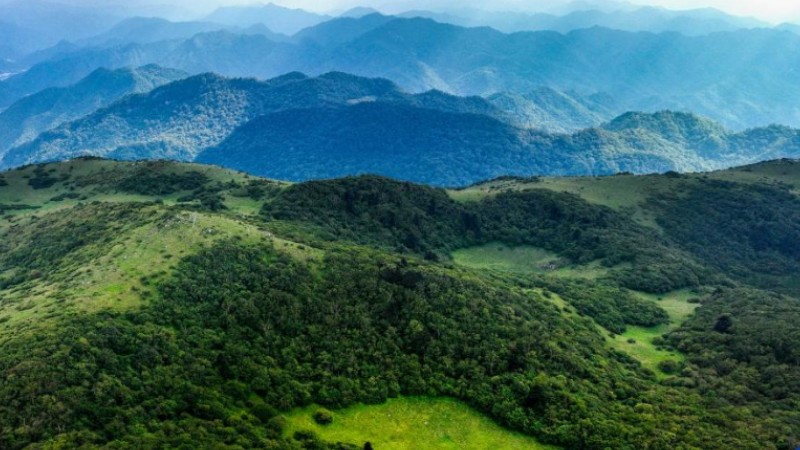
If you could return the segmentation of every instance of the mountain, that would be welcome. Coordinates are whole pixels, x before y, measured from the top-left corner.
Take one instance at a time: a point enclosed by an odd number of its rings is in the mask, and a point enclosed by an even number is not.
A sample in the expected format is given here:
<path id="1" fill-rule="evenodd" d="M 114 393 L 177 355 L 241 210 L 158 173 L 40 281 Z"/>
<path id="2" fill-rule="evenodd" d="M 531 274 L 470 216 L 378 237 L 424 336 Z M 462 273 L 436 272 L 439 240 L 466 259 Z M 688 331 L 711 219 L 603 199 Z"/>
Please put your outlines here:
<path id="1" fill-rule="evenodd" d="M 288 36 L 281 35 L 273 32 L 261 23 L 245 28 L 241 28 L 209 22 L 173 22 L 165 19 L 157 18 L 133 17 L 122 21 L 106 32 L 81 42 L 82 46 L 107 46 L 124 45 L 133 43 L 148 44 L 161 41 L 186 40 L 200 34 L 221 31 L 226 31 L 239 34 L 252 35 L 262 35 L 274 41 L 283 41 L 288 40 Z"/>
<path id="2" fill-rule="evenodd" d="M 0 83 L 0 107 L 7 107 L 26 96 L 51 88 L 66 87 L 77 83 L 100 67 L 114 69 L 154 64 L 158 60 L 163 60 L 181 41 L 141 44 L 133 44 L 110 48 L 94 48 L 82 49 L 64 54 L 58 54 L 52 59 L 42 62 L 19 74 L 13 76 Z"/>
<path id="3" fill-rule="evenodd" d="M 64 123 L 78 119 L 112 103 L 127 95 L 147 92 L 157 87 L 188 76 L 183 72 L 154 66 L 145 66 L 134 69 L 119 69 L 115 70 L 99 69 L 75 85 L 65 88 L 51 88 L 24 98 L 0 113 L 0 155 L 10 148 L 31 141 L 41 133 Z"/>
<path id="4" fill-rule="evenodd" d="M 800 25 L 793 23 L 785 23 L 780 25 L 779 24 L 778 28 L 784 30 L 793 32 L 797 34 L 800 34 Z"/>
<path id="5" fill-rule="evenodd" d="M 0 172 L 0 343 L 0 440 L 5 448 L 253 448 L 351 450 L 411 441 L 414 448 L 438 448 L 442 441 L 442 422 L 450 423 L 445 441 L 467 450 L 480 449 L 488 439 L 496 448 L 572 449 L 717 448 L 780 450 L 797 447 L 796 424 L 800 417 L 800 305 L 797 276 L 800 271 L 800 162 L 778 161 L 718 173 L 578 178 L 499 179 L 451 192 L 374 176 L 288 184 L 206 166 L 159 161 L 130 163 L 84 159 Z"/>
<path id="6" fill-rule="evenodd" d="M 760 161 L 800 155 L 799 131 L 778 126 L 733 132 L 710 120 L 683 112 L 627 113 L 607 123 L 567 134 L 545 132 L 550 120 L 602 121 L 602 114 L 591 111 L 592 99 L 582 104 L 551 90 L 540 90 L 525 99 L 542 113 L 540 126 L 520 127 L 519 122 L 531 119 L 503 106 L 502 102 L 474 97 L 460 98 L 437 91 L 409 95 L 388 80 L 363 78 L 335 72 L 314 78 L 294 73 L 263 82 L 252 79 L 229 79 L 208 73 L 166 85 L 146 94 L 129 97 L 75 121 L 64 124 L 8 151 L 1 164 L 6 167 L 87 155 L 127 159 L 151 159 L 164 158 L 211 163 L 259 175 L 296 181 L 369 173 L 376 173 L 406 180 L 444 186 L 462 185 L 502 175 L 599 175 L 627 172 L 640 173 L 712 170 Z"/>
<path id="7" fill-rule="evenodd" d="M 345 44 L 393 20 L 393 17 L 379 14 L 367 14 L 367 15 L 356 17 L 347 17 L 337 18 L 300 31 L 293 36 L 294 41 L 303 44 L 311 44 L 316 46 L 331 47 L 336 47 L 340 45 Z"/>
<path id="8" fill-rule="evenodd" d="M 168 85 L 147 94 L 128 98 L 10 149 L 2 163 L 7 167 L 34 162 L 90 155 L 129 159 L 172 158 L 208 162 L 266 176 L 295 180 L 326 178 L 369 172 L 438 185 L 466 184 L 500 175 L 575 175 L 710 170 L 769 159 L 798 155 L 797 130 L 777 126 L 734 133 L 715 122 L 685 113 L 627 113 L 595 129 L 613 114 L 608 101 L 597 97 L 570 96 L 550 89 L 539 89 L 525 96 L 503 94 L 484 99 L 474 97 L 462 98 L 435 91 L 412 95 L 404 92 L 389 81 L 332 73 L 314 79 L 294 73 L 265 82 L 202 75 Z M 32 129 L 23 138 L 30 140 L 36 135 Z M 17 109 L 10 109 L 7 116 L 15 117 Z"/>
<path id="9" fill-rule="evenodd" d="M 622 172 L 645 173 L 673 171 L 700 171 L 777 158 L 800 156 L 800 131 L 777 127 L 734 134 L 707 120 L 686 114 L 664 112 L 653 115 L 627 114 L 599 128 L 593 128 L 566 135 L 520 129 L 485 116 L 444 112 L 414 107 L 377 103 L 357 104 L 346 109 L 291 110 L 262 116 L 241 127 L 219 145 L 200 154 L 197 160 L 264 176 L 295 181 L 373 173 L 411 181 L 443 186 L 456 186 L 504 175 L 604 175 Z"/>
<path id="10" fill-rule="evenodd" d="M 34 160 L 67 158 L 85 154 L 101 155 L 119 158 L 172 158 L 191 160 L 204 148 L 218 144 L 238 126 L 267 113 L 296 108 L 324 108 L 379 101 L 433 108 L 443 111 L 465 112 L 504 117 L 504 113 L 480 98 L 460 98 L 437 92 L 414 95 L 407 94 L 387 80 L 367 79 L 339 73 L 331 73 L 314 78 L 294 73 L 263 82 L 252 79 L 228 79 L 209 73 L 166 85 L 146 94 L 128 97 L 86 117 L 43 134 L 34 141 L 12 150 L 7 156 L 6 164 L 15 165 Z"/>
<path id="11" fill-rule="evenodd" d="M 587 94 L 606 92 L 624 109 L 654 111 L 665 109 L 689 110 L 710 117 L 736 129 L 773 123 L 800 124 L 795 99 L 800 98 L 800 93 L 793 81 L 792 55 L 800 54 L 800 37 L 788 32 L 769 30 L 748 30 L 691 37 L 670 33 L 658 34 L 632 33 L 596 28 L 571 32 L 565 35 L 548 32 L 504 34 L 485 28 L 462 28 L 422 19 L 399 19 L 390 22 L 330 52 L 322 68 L 390 78 L 409 90 L 439 89 L 460 94 L 490 94 L 503 91 L 526 92 L 545 85 L 560 91 L 575 91 Z"/>
<path id="12" fill-rule="evenodd" d="M 118 23 L 112 28 L 103 33 L 85 40 L 81 44 L 87 46 L 110 46 L 119 44 L 144 43 L 151 43 L 168 40 L 187 39 L 197 34 L 225 29 L 225 25 L 208 22 L 172 22 L 166 19 L 154 18 L 135 17 L 126 19 Z"/>
<path id="13" fill-rule="evenodd" d="M 598 126 L 619 114 L 620 112 L 613 99 L 607 96 L 597 95 L 584 97 L 576 93 L 565 93 L 544 87 L 524 94 L 506 92 L 492 95 L 487 98 L 488 101 L 509 114 L 515 125 L 526 128 L 533 128 L 554 133 L 568 133 L 587 128 Z"/>
<path id="14" fill-rule="evenodd" d="M 550 14 L 546 13 L 528 14 L 517 12 L 496 12 L 466 9 L 449 10 L 447 13 L 415 10 L 399 14 L 400 17 L 420 17 L 433 19 L 440 22 L 469 27 L 488 26 L 504 32 L 535 31 L 551 30 L 566 33 L 577 30 L 597 27 L 636 32 L 640 31 L 657 33 L 666 32 L 676 32 L 691 36 L 700 36 L 718 32 L 726 32 L 754 28 L 771 28 L 770 24 L 752 18 L 729 15 L 722 11 L 710 8 L 678 11 L 654 7 L 640 7 L 621 9 L 572 9 L 562 14 Z"/>
<path id="15" fill-rule="evenodd" d="M 291 9 L 270 3 L 265 5 L 255 6 L 232 6 L 219 8 L 204 19 L 207 21 L 246 28 L 261 23 L 271 30 L 282 34 L 291 35 L 305 28 L 317 25 L 333 18 L 332 17 L 313 13 L 300 9 Z"/>
<path id="16" fill-rule="evenodd" d="M 531 32 L 506 34 L 487 28 L 464 28 L 423 19 L 393 19 L 372 15 L 357 19 L 347 18 L 301 33 L 309 39 L 298 42 L 278 42 L 262 35 L 245 35 L 223 31 L 199 34 L 187 40 L 87 49 L 36 65 L 29 70 L 0 83 L 0 107 L 45 88 L 72 85 L 96 67 L 114 68 L 152 63 L 197 74 L 210 71 L 229 76 L 252 76 L 267 78 L 296 70 L 316 76 L 333 70 L 393 80 L 406 90 L 420 92 L 435 89 L 459 95 L 490 95 L 502 92 L 530 93 L 543 86 L 587 98 L 599 93 L 615 100 L 615 112 L 630 111 L 688 110 L 713 119 L 736 131 L 776 123 L 792 126 L 800 125 L 800 89 L 794 81 L 795 59 L 800 56 L 800 36 L 791 32 L 765 29 L 736 31 L 693 37 L 672 33 L 635 33 L 596 28 L 561 34 L 553 32 Z"/>
<path id="17" fill-rule="evenodd" d="M 381 12 L 375 8 L 365 7 L 355 7 L 345 11 L 341 13 L 338 17 L 347 18 L 359 18 L 370 15 L 375 14 L 381 14 Z"/>

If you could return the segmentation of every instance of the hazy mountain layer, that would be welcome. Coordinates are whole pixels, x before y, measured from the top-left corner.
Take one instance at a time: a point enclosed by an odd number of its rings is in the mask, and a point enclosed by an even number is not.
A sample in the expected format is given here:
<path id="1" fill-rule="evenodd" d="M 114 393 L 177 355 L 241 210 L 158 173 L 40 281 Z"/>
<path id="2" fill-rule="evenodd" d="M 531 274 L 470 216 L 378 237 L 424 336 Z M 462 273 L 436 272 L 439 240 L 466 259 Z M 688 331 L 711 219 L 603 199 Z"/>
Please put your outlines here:
<path id="1" fill-rule="evenodd" d="M 452 93 L 489 95 L 500 92 L 526 93 L 545 86 L 561 92 L 574 92 L 583 97 L 601 92 L 613 99 L 619 110 L 684 110 L 710 117 L 735 130 L 777 123 L 794 126 L 800 124 L 800 90 L 794 80 L 794 62 L 800 55 L 800 35 L 778 30 L 743 30 L 693 37 L 672 33 L 657 34 L 624 32 L 598 28 L 571 32 L 565 35 L 552 32 L 533 32 L 505 34 L 486 28 L 463 28 L 422 19 L 388 19 L 372 15 L 357 19 L 343 18 L 303 32 L 298 43 L 277 42 L 264 35 L 244 35 L 221 31 L 196 35 L 189 40 L 82 50 L 35 66 L 29 71 L 0 83 L 0 106 L 47 87 L 71 85 L 98 66 L 117 67 L 155 63 L 193 73 L 214 72 L 229 76 L 254 76 L 266 78 L 297 70 L 316 75 L 334 70 L 372 77 L 385 77 L 412 91 L 437 89 Z"/>
<path id="2" fill-rule="evenodd" d="M 709 120 L 685 113 L 628 113 L 600 127 L 562 135 L 516 126 L 520 118 L 479 97 L 461 98 L 435 91 L 409 95 L 387 80 L 362 78 L 335 72 L 314 79 L 295 73 L 264 82 L 248 79 L 228 79 L 214 75 L 202 75 L 173 83 L 142 95 L 130 96 L 77 121 L 65 124 L 9 151 L 3 160 L 4 167 L 90 155 L 126 159 L 168 158 L 191 161 L 199 156 L 200 160 L 257 174 L 296 181 L 366 173 L 374 173 L 437 185 L 460 185 L 502 175 L 594 175 L 627 172 L 640 173 L 707 170 L 800 154 L 797 130 L 777 126 L 734 133 Z M 575 114 L 561 104 L 581 105 L 551 91 L 541 90 L 526 99 L 544 99 L 537 107 L 551 117 Z M 599 120 L 599 114 L 586 113 L 585 120 Z M 585 117 L 576 114 L 576 124 Z"/>
<path id="3" fill-rule="evenodd" d="M 535 31 L 546 30 L 564 32 L 595 27 L 601 27 L 625 31 L 666 32 L 675 32 L 693 36 L 752 28 L 770 28 L 770 23 L 747 17 L 737 17 L 713 8 L 677 11 L 654 7 L 637 7 L 635 8 L 606 10 L 592 9 L 578 9 L 561 15 L 540 13 L 536 14 L 528 14 L 517 12 L 493 12 L 465 9 L 456 9 L 446 13 L 417 10 L 399 14 L 403 17 L 423 17 L 461 26 L 488 26 L 504 32 Z"/>
<path id="4" fill-rule="evenodd" d="M 142 158 L 171 158 L 190 160 L 205 148 L 216 145 L 229 136 L 236 127 L 267 113 L 289 109 L 335 107 L 378 101 L 432 108 L 442 111 L 466 112 L 504 117 L 503 113 L 481 98 L 463 98 L 435 92 L 413 95 L 407 94 L 387 80 L 362 78 L 339 73 L 330 73 L 314 79 L 294 73 L 264 82 L 248 79 L 228 79 L 215 75 L 200 75 L 165 86 L 144 95 L 132 96 L 79 120 L 43 134 L 39 139 L 11 151 L 7 156 L 6 163 L 13 165 L 41 159 L 58 159 L 90 154 L 129 159 Z"/>
<path id="5" fill-rule="evenodd" d="M 78 119 L 110 104 L 129 94 L 148 92 L 154 88 L 185 77 L 187 73 L 155 66 L 146 66 L 136 69 L 121 69 L 113 70 L 99 69 L 75 85 L 65 88 L 52 88 L 24 98 L 0 113 L 0 154 L 13 147 L 35 139 L 39 134 L 63 123 Z"/>

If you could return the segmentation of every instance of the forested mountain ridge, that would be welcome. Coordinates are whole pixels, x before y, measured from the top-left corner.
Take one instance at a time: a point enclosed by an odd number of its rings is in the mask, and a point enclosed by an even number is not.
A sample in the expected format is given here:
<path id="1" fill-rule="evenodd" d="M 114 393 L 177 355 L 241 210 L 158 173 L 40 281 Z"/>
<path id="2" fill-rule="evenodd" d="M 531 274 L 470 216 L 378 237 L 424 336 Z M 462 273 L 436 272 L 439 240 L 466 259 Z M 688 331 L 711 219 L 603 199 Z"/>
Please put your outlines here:
<path id="1" fill-rule="evenodd" d="M 10 150 L 1 162 L 4 167 L 90 155 L 130 160 L 166 158 L 215 164 L 263 176 L 296 181 L 370 173 L 441 186 L 463 185 L 502 175 L 607 175 L 621 172 L 648 173 L 702 171 L 800 155 L 800 141 L 797 130 L 777 126 L 734 133 L 709 120 L 690 114 L 665 111 L 653 114 L 627 113 L 605 124 L 566 135 L 518 127 L 525 115 L 498 98 L 458 97 L 436 91 L 411 95 L 387 80 L 365 78 L 334 72 L 315 78 L 295 73 L 263 82 L 251 79 L 229 79 L 208 73 L 173 83 L 146 94 L 130 97 L 86 117 L 40 135 L 37 139 Z M 561 115 L 584 110 L 587 121 L 601 118 L 588 110 L 595 100 L 585 99 L 585 107 L 550 90 L 540 90 L 525 97 L 527 102 L 542 98 L 536 105 L 545 116 L 545 125 Z"/>
<path id="2" fill-rule="evenodd" d="M 157 87 L 185 77 L 186 73 L 180 71 L 153 66 L 145 66 L 139 68 L 110 70 L 100 68 L 75 85 L 65 88 L 52 88 L 24 98 L 0 112 L 0 155 L 4 155 L 6 150 L 34 139 L 41 133 L 64 123 L 78 119 L 106 106 L 127 95 L 147 92 Z"/>
<path id="3" fill-rule="evenodd" d="M 333 409 L 406 395 L 458 397 L 504 425 L 563 448 L 622 449 L 726 448 L 783 450 L 796 448 L 798 361 L 792 345 L 798 335 L 797 276 L 800 255 L 792 245 L 800 231 L 800 163 L 781 161 L 709 174 L 560 179 L 500 179 L 452 192 L 371 176 L 293 184 L 280 183 L 205 166 L 160 162 L 122 163 L 90 159 L 27 167 L 0 174 L 0 344 L 0 441 L 5 448 L 61 446 L 361 449 L 363 442 L 332 443 L 307 432 L 287 433 L 285 412 L 314 402 Z M 539 249 L 511 268 L 478 269 L 452 254 L 502 242 L 508 257 L 521 249 Z M 640 337 L 650 330 L 664 330 L 665 336 Z M 744 205 L 755 214 L 742 214 L 730 204 Z M 635 353 L 636 345 L 648 347 L 650 354 Z"/>
<path id="4" fill-rule="evenodd" d="M 340 73 L 329 73 L 313 79 L 296 72 L 263 82 L 251 79 L 229 79 L 212 74 L 205 74 L 178 81 L 142 95 L 128 97 L 84 118 L 43 134 L 35 141 L 12 150 L 5 158 L 7 165 L 18 165 L 34 160 L 61 159 L 84 155 L 104 156 L 125 159 L 152 159 L 165 158 L 191 160 L 205 148 L 218 144 L 238 126 L 264 114 L 294 108 L 325 108 L 380 101 L 390 104 L 405 104 L 445 111 L 468 112 L 503 117 L 504 113 L 478 97 L 463 98 L 435 92 L 412 95 L 404 92 L 387 80 L 362 78 Z"/>

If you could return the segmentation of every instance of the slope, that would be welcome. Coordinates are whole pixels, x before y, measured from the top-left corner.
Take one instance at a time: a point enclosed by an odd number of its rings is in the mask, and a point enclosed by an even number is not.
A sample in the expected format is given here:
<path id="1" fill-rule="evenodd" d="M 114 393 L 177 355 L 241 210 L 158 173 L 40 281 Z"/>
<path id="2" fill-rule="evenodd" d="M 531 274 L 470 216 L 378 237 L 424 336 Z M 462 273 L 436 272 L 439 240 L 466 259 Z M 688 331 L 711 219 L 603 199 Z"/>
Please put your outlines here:
<path id="1" fill-rule="evenodd" d="M 65 123 L 78 119 L 110 104 L 129 94 L 143 93 L 186 76 L 183 72 L 163 68 L 156 66 L 146 66 L 134 69 L 119 69 L 115 70 L 99 69 L 71 87 L 49 89 L 24 98 L 0 113 L 0 154 L 11 148 L 35 139 L 39 134 Z"/>
<path id="2" fill-rule="evenodd" d="M 129 159 L 168 158 L 191 160 L 205 148 L 220 143 L 237 127 L 261 115 L 290 108 L 338 107 L 353 103 L 381 100 L 399 104 L 411 104 L 436 108 L 446 111 L 470 112 L 503 116 L 500 112 L 480 98 L 460 98 L 434 92 L 417 95 L 406 94 L 387 80 L 361 78 L 339 73 L 331 73 L 315 78 L 293 73 L 264 82 L 248 79 L 228 79 L 212 74 L 201 75 L 164 86 L 147 94 L 129 97 L 98 111 L 84 118 L 43 134 L 36 140 L 12 150 L 4 160 L 7 165 L 19 165 L 34 161 L 61 159 L 87 154 Z"/>
<path id="3" fill-rule="evenodd" d="M 800 147 L 797 131 L 778 127 L 754 130 L 739 134 L 728 132 L 710 121 L 687 114 L 664 112 L 653 115 L 627 114 L 599 128 L 592 128 L 567 135 L 520 129 L 486 116 L 449 112 L 377 102 L 354 105 L 343 109 L 292 110 L 262 116 L 239 128 L 219 145 L 200 154 L 198 160 L 260 175 L 299 181 L 366 173 L 375 173 L 406 180 L 442 186 L 460 186 L 503 175 L 605 175 L 623 172 L 644 173 L 675 171 L 700 171 L 783 157 L 797 157 Z M 639 123 L 633 117 L 647 118 Z"/>

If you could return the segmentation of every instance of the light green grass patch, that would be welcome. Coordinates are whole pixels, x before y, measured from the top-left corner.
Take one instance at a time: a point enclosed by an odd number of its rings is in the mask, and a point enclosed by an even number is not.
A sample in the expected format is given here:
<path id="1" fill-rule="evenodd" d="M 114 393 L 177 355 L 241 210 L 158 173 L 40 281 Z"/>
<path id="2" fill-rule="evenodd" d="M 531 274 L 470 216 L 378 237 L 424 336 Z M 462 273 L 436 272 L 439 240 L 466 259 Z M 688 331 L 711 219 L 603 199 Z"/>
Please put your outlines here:
<path id="1" fill-rule="evenodd" d="M 547 271 L 548 264 L 552 263 L 556 264 L 559 259 L 558 255 L 539 248 L 528 246 L 509 247 L 501 243 L 491 243 L 485 245 L 454 251 L 452 256 L 456 264 L 478 269 L 484 269 L 525 274 L 526 273 L 543 273 Z"/>
<path id="2" fill-rule="evenodd" d="M 642 298 L 655 302 L 669 314 L 670 322 L 661 326 L 647 328 L 634 326 L 629 326 L 624 334 L 614 337 L 611 341 L 611 345 L 616 349 L 624 352 L 641 362 L 643 366 L 655 372 L 659 378 L 664 378 L 668 375 L 664 373 L 657 367 L 662 361 L 671 360 L 681 363 L 685 357 L 680 353 L 660 349 L 653 343 L 655 339 L 677 328 L 691 316 L 699 305 L 688 301 L 698 295 L 688 290 L 681 290 L 659 296 L 650 294 L 636 293 Z"/>
<path id="3" fill-rule="evenodd" d="M 295 410 L 285 416 L 288 423 L 285 435 L 290 436 L 301 430 L 313 431 L 325 441 L 362 445 L 366 442 L 371 442 L 376 450 L 397 450 L 414 449 L 419 450 L 442 449 L 477 450 L 522 450 L 554 450 L 555 447 L 543 445 L 532 437 L 505 429 L 463 403 L 455 400 L 444 398 L 404 397 L 390 400 L 380 405 L 359 405 L 334 412 L 334 421 L 331 425 L 322 426 L 313 421 L 312 415 L 318 408 L 314 406 Z"/>
<path id="4" fill-rule="evenodd" d="M 598 262 L 585 265 L 568 265 L 556 254 L 540 248 L 529 246 L 517 246 L 511 247 L 501 243 L 491 243 L 485 245 L 456 250 L 451 256 L 456 264 L 474 269 L 485 270 L 516 274 L 546 274 L 558 277 L 596 279 L 607 274 L 609 269 L 601 266 Z"/>

